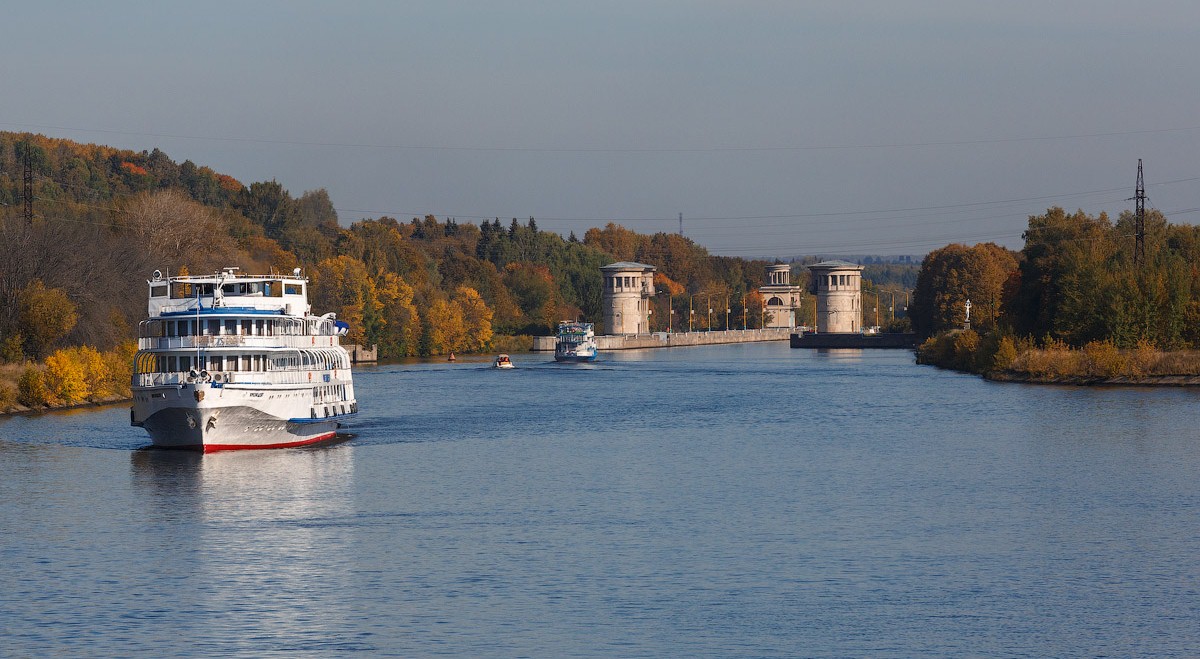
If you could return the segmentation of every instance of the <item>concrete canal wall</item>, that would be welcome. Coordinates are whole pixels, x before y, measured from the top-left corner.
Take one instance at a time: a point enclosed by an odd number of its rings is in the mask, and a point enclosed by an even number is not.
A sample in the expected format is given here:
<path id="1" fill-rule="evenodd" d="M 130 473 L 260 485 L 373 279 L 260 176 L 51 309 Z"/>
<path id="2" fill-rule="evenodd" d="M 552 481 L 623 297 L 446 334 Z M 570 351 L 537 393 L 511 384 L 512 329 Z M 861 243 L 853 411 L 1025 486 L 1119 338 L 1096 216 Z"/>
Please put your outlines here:
<path id="1" fill-rule="evenodd" d="M 916 336 L 912 333 L 885 333 L 873 334 L 851 333 L 830 333 L 806 332 L 802 333 L 791 334 L 790 343 L 791 348 L 862 348 L 911 349 L 916 348 Z"/>
<path id="2" fill-rule="evenodd" d="M 789 340 L 793 328 L 766 328 L 762 329 L 734 330 L 705 332 L 677 332 L 673 333 L 661 332 L 651 334 L 599 335 L 595 336 L 599 351 L 711 345 L 752 342 Z M 534 337 L 533 351 L 554 351 L 555 337 L 551 336 Z"/>

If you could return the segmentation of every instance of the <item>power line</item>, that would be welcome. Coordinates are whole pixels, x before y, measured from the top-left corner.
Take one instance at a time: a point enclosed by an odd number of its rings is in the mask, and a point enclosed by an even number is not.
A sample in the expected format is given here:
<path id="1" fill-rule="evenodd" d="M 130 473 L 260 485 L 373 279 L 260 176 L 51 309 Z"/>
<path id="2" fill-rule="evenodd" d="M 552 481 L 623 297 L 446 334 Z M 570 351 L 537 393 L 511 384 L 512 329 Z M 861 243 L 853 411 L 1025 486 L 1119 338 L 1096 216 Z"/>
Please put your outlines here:
<path id="1" fill-rule="evenodd" d="M 1018 198 L 928 206 L 851 211 L 842 211 L 756 215 L 706 216 L 688 217 L 689 221 L 703 222 L 774 219 L 827 218 L 891 213 L 970 208 L 1069 198 L 1123 191 L 1128 189 L 1123 185 L 1096 190 Z M 423 217 L 430 214 L 441 217 L 490 220 L 497 217 L 519 216 L 506 213 L 482 215 L 463 213 L 344 208 L 334 207 L 339 212 L 395 217 Z M 540 216 L 539 220 L 556 222 L 609 223 L 669 222 L 675 218 L 664 217 L 568 217 Z M 1200 177 L 1191 177 L 1157 183 L 1158 186 L 1188 182 L 1200 181 Z"/>
<path id="2" fill-rule="evenodd" d="M 0 125 L 52 130 L 190 140 L 283 145 L 395 150 L 444 151 L 562 153 L 688 153 L 821 151 L 826 150 L 883 149 L 959 146 L 1086 139 L 1180 132 L 1200 130 L 1200 126 L 1194 126 L 1139 130 L 999 138 L 982 138 L 962 140 L 940 140 L 916 142 L 764 146 L 657 147 L 543 147 L 521 146 L 508 147 L 471 145 L 467 146 L 338 142 L 291 140 L 233 136 L 210 136 L 77 127 L 19 122 L 0 122 Z"/>

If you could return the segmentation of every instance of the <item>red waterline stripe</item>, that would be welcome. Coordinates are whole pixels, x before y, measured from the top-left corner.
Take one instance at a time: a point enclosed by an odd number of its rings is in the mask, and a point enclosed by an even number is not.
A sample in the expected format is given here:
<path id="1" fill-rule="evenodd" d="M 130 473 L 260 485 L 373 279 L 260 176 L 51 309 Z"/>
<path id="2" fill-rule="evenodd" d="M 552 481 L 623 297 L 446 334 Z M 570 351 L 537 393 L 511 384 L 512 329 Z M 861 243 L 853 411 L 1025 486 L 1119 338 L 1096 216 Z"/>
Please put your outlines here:
<path id="1" fill-rule="evenodd" d="M 204 453 L 229 450 L 245 450 L 287 448 L 302 446 L 319 442 L 335 437 L 335 431 L 310 439 L 298 441 L 264 445 L 219 444 L 206 444 L 203 448 Z"/>

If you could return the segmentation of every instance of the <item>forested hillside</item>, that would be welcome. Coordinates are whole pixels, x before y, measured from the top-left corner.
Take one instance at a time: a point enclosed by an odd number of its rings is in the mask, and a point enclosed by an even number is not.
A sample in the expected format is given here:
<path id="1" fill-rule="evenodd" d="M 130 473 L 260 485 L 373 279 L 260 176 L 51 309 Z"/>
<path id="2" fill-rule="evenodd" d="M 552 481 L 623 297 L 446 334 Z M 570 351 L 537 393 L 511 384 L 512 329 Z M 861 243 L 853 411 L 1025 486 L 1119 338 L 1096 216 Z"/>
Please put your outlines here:
<path id="1" fill-rule="evenodd" d="M 766 262 L 714 256 L 685 237 L 674 234 L 641 235 L 617 225 L 590 229 L 581 240 L 539 230 L 534 219 L 461 223 L 452 218 L 362 218 L 343 228 L 328 194 L 321 188 L 295 196 L 276 181 L 244 183 L 187 160 L 179 164 L 160 151 L 137 152 L 28 134 L 0 133 L 0 305 L 15 312 L 0 317 L 0 354 L 6 362 L 43 358 L 57 347 L 87 345 L 106 351 L 134 337 L 145 312 L 146 278 L 155 269 L 171 274 L 212 272 L 231 265 L 252 273 L 302 268 L 311 279 L 314 309 L 334 311 L 351 323 L 353 340 L 380 346 L 382 356 L 422 355 L 488 349 L 494 335 L 548 333 L 561 318 L 600 322 L 601 265 L 617 260 L 635 260 L 658 266 L 660 295 L 655 301 L 655 328 L 667 326 L 666 304 L 673 304 L 683 320 L 691 297 L 702 296 L 748 311 L 746 323 L 754 328 L 761 320 L 756 288 L 762 284 Z M 27 154 L 33 167 L 33 222 L 23 220 L 22 168 Z M 709 318 L 697 314 L 696 329 L 703 329 Z M 724 314 L 713 314 L 714 328 L 723 326 Z"/>

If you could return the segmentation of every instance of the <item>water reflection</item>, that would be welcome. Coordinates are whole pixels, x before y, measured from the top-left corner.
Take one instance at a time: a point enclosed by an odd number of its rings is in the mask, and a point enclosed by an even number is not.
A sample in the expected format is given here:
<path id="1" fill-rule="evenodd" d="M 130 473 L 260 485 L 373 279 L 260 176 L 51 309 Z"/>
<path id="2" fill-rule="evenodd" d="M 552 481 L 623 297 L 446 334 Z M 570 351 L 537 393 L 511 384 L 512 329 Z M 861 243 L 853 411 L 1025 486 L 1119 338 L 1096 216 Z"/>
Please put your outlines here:
<path id="1" fill-rule="evenodd" d="M 203 612 L 182 622 L 198 635 L 221 639 L 221 644 L 205 649 L 218 652 L 262 650 L 286 639 L 288 647 L 316 651 L 356 648 L 355 640 L 340 636 L 353 612 L 350 592 L 329 592 L 326 584 L 352 582 L 344 556 L 351 555 L 354 542 L 353 524 L 354 450 L 345 444 L 306 449 L 230 452 L 211 454 L 155 450 L 135 451 L 131 458 L 131 477 L 143 517 L 166 528 L 168 541 L 156 549 L 187 569 L 186 610 Z"/>
<path id="2" fill-rule="evenodd" d="M 862 361 L 863 353 L 863 349 L 857 348 L 817 348 L 811 350 L 820 358 L 824 358 L 830 361 L 849 362 L 857 363 Z"/>

